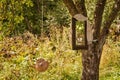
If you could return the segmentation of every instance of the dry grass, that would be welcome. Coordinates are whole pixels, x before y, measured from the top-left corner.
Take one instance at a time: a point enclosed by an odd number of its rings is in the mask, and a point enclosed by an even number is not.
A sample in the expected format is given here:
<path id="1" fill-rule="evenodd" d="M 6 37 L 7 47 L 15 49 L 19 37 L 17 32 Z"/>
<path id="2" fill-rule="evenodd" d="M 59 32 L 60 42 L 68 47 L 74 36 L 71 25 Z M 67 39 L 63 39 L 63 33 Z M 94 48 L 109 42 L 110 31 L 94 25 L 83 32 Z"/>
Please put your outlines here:
<path id="1" fill-rule="evenodd" d="M 71 48 L 70 41 L 71 43 L 70 36 L 70 29 L 68 28 L 63 28 L 63 30 L 62 34 L 60 29 L 51 27 L 50 36 L 50 38 L 46 37 L 39 37 L 27 32 L 19 36 L 10 37 L 6 37 L 1 40 L 0 43 L 0 80 L 44 80 L 79 80 L 80 78 L 82 68 L 81 61 L 81 56 L 80 52 L 71 50 Z M 108 41 L 104 47 L 101 63 L 100 70 L 100 80 L 118 80 L 120 72 L 120 66 L 118 65 L 120 62 L 120 53 L 119 55 L 120 49 L 119 42 L 113 44 L 113 42 Z M 49 62 L 50 64 L 48 70 L 42 73 L 39 72 L 35 70 L 33 66 L 38 58 L 43 58 Z"/>

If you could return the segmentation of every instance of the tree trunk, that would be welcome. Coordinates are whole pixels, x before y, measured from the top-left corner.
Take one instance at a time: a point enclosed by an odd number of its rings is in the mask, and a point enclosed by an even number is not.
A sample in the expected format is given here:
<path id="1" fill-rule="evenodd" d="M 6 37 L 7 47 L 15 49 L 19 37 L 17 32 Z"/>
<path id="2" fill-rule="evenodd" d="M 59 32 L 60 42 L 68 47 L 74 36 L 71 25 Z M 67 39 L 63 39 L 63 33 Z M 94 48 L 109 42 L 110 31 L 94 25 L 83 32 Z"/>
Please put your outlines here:
<path id="1" fill-rule="evenodd" d="M 81 80 L 99 80 L 99 68 L 101 56 L 102 54 L 103 46 L 109 33 L 109 30 L 111 25 L 113 21 L 117 16 L 120 10 L 120 0 L 113 0 L 116 2 L 113 4 L 113 8 L 112 8 L 110 13 L 108 15 L 108 19 L 107 17 L 103 23 L 102 23 L 103 16 L 102 18 L 102 16 L 104 11 L 105 5 L 107 0 L 97 0 L 96 6 L 94 14 L 94 23 L 92 29 L 93 27 L 93 33 L 89 33 L 92 34 L 93 34 L 93 38 L 92 43 L 88 44 L 88 49 L 84 51 L 82 51 L 82 61 L 83 69 L 82 76 Z M 68 9 L 71 15 L 74 16 L 76 14 L 80 13 L 85 16 L 87 17 L 87 11 L 85 5 L 85 0 L 75 0 L 76 2 L 74 5 L 74 0 L 63 0 L 63 1 Z M 102 24 L 103 24 L 103 28 L 101 28 Z M 92 32 L 91 30 L 90 32 Z"/>
<path id="2" fill-rule="evenodd" d="M 82 52 L 82 63 L 83 67 L 82 76 L 81 80 L 99 80 L 99 68 L 100 60 L 102 52 L 103 45 L 101 44 L 102 45 L 97 45 L 93 43 L 94 44 L 89 45 L 89 46 L 88 50 Z"/>

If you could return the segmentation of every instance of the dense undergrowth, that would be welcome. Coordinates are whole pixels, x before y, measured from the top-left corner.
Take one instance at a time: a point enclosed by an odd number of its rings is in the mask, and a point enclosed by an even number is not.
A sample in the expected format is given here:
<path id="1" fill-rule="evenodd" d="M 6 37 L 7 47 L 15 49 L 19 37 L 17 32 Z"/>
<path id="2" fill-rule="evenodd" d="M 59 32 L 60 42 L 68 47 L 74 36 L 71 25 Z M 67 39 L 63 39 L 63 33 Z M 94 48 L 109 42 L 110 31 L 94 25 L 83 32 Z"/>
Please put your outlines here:
<path id="1" fill-rule="evenodd" d="M 8 37 L 2 37 L 0 43 L 0 80 L 80 80 L 81 73 L 82 69 L 81 52 L 79 51 L 73 51 L 71 48 L 70 41 L 70 29 L 68 28 L 64 28 L 62 34 L 61 31 L 59 29 L 55 28 L 50 30 L 50 38 L 43 36 L 45 37 L 41 37 L 31 34 L 30 32 L 26 32 L 18 36 Z M 114 42 L 112 39 L 108 39 L 107 42 L 104 47 L 101 63 L 100 68 L 100 80 L 120 80 L 120 42 L 118 41 Z M 43 58 L 49 62 L 50 64 L 48 70 L 44 72 L 39 72 L 36 70 L 35 70 L 33 66 L 38 58 Z"/>

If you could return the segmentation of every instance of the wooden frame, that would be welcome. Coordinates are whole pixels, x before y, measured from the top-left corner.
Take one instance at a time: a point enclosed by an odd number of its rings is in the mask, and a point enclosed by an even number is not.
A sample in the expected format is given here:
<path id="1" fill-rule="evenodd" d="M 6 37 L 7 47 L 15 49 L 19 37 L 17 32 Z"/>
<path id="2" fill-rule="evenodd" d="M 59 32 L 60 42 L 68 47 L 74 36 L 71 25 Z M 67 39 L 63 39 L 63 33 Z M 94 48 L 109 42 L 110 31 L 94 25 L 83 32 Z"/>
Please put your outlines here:
<path id="1" fill-rule="evenodd" d="M 85 37 L 84 41 L 85 40 L 83 45 L 77 45 L 76 42 L 76 22 L 79 21 L 74 18 L 72 18 L 72 49 L 75 50 L 84 49 L 88 49 L 87 40 L 87 21 L 83 21 L 84 23 L 84 39 Z"/>

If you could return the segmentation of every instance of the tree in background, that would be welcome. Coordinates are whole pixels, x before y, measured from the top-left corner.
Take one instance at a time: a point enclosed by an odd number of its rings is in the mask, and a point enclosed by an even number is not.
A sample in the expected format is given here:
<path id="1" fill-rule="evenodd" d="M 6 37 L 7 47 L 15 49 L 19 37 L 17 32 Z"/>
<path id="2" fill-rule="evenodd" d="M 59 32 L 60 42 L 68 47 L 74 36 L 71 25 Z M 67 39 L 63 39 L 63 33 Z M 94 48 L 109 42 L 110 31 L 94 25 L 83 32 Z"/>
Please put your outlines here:
<path id="1" fill-rule="evenodd" d="M 1 30 L 4 35 L 8 35 L 17 34 L 23 32 L 26 28 L 27 30 L 26 21 L 25 23 L 26 17 L 27 16 L 29 15 L 30 16 L 32 15 L 31 13 L 33 12 L 30 12 L 30 8 L 33 7 L 33 4 L 31 0 L 20 0 L 22 1 L 18 0 L 1 0 L 0 3 L 0 24 L 1 22 L 0 26 Z M 28 11 L 29 9 L 29 12 L 25 12 L 27 8 Z"/>
<path id="2" fill-rule="evenodd" d="M 48 33 L 49 31 L 50 25 L 59 26 L 59 28 L 63 28 L 61 27 L 64 26 L 68 25 L 70 21 L 68 16 L 69 16 L 68 12 L 64 5 L 61 1 L 62 0 L 0 0 L 0 29 L 4 35 L 16 35 L 20 33 L 22 33 L 27 30 L 34 34 L 38 34 L 40 35 L 42 33 Z M 43 31 L 42 29 L 43 27 Z"/>
<path id="3" fill-rule="evenodd" d="M 63 0 L 64 3 L 68 9 L 71 15 L 72 16 L 73 16 L 80 13 L 81 14 L 88 18 L 92 24 L 91 27 L 92 25 L 93 34 L 91 30 L 90 32 L 92 33 L 88 33 L 93 35 L 93 38 L 92 43 L 88 44 L 88 48 L 87 50 L 83 50 L 82 53 L 82 65 L 83 63 L 82 79 L 80 80 L 99 80 L 99 69 L 100 61 L 102 53 L 103 47 L 105 43 L 108 36 L 110 27 L 113 22 L 116 18 L 117 17 L 120 10 L 120 0 L 116 0 L 112 1 L 108 0 L 92 0 L 92 2 L 88 0 L 84 1 L 86 0 Z M 90 2 L 93 5 L 89 5 Z M 95 5 L 95 9 L 94 7 Z"/>

